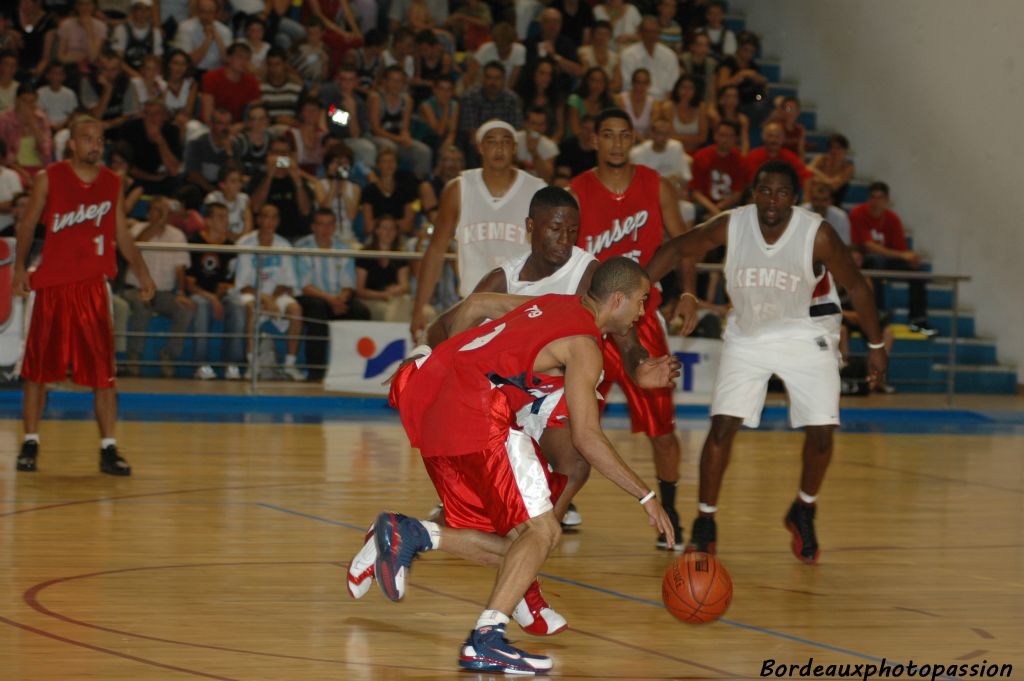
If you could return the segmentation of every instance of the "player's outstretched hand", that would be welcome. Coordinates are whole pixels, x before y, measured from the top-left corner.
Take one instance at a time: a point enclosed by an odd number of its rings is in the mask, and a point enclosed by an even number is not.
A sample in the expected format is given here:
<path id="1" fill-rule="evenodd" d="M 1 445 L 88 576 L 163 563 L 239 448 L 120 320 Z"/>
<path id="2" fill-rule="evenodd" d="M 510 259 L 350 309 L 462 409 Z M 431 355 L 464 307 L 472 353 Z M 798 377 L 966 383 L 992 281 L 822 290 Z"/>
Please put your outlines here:
<path id="1" fill-rule="evenodd" d="M 675 530 L 672 523 L 657 497 L 651 497 L 643 506 L 649 517 L 649 524 L 657 529 L 659 533 L 663 535 L 670 549 L 674 545 Z"/>
<path id="2" fill-rule="evenodd" d="M 682 321 L 682 326 L 680 331 L 680 335 L 685 336 L 689 336 L 696 327 L 699 320 L 698 309 L 698 300 L 693 296 L 688 294 L 683 296 L 677 301 L 673 317 L 680 317 Z"/>
<path id="3" fill-rule="evenodd" d="M 143 272 L 138 274 L 139 284 L 139 296 L 142 301 L 149 301 L 154 297 L 156 290 L 155 284 L 148 272 Z"/>
<path id="4" fill-rule="evenodd" d="M 12 287 L 12 293 L 20 297 L 27 297 L 30 293 L 29 281 L 27 272 L 23 270 L 15 270 L 11 283 Z"/>
<path id="5" fill-rule="evenodd" d="M 880 385 L 884 385 L 887 371 L 888 356 L 884 348 L 869 350 L 868 361 L 868 383 L 870 388 L 873 389 Z"/>
<path id="6" fill-rule="evenodd" d="M 646 389 L 671 388 L 675 386 L 675 379 L 679 377 L 681 364 L 672 354 L 656 358 L 649 358 L 642 361 L 635 371 L 636 382 L 637 386 Z"/>

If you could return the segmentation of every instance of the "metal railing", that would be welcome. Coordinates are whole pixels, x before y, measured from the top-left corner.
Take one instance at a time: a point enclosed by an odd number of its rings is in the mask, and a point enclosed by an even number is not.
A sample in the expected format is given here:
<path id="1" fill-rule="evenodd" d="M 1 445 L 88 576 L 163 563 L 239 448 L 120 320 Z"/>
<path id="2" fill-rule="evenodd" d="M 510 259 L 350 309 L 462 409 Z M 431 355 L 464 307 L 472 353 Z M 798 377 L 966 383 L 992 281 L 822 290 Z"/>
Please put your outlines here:
<path id="1" fill-rule="evenodd" d="M 237 254 L 305 256 L 340 258 L 385 258 L 397 260 L 419 260 L 424 253 L 416 251 L 391 251 L 347 249 L 291 248 L 286 249 L 273 247 L 201 244 L 177 244 L 137 242 L 139 250 L 176 252 L 189 251 L 228 253 Z M 897 270 L 865 270 L 860 271 L 865 277 L 898 281 L 921 280 L 937 283 L 947 283 L 952 285 L 952 297 L 950 339 L 947 363 L 946 389 L 947 405 L 953 407 L 956 379 L 959 311 L 959 288 L 961 284 L 971 280 L 971 276 L 951 274 Z M 257 295 L 254 302 L 254 311 L 250 333 L 254 340 L 254 349 L 250 366 L 251 376 L 251 387 L 254 393 L 258 392 L 259 360 L 261 296 Z M 723 272 L 723 265 L 702 263 L 697 266 L 698 272 Z M 260 281 L 263 267 L 262 258 L 257 257 L 255 262 L 256 280 Z M 299 336 L 275 336 L 279 338 L 318 339 L 322 338 L 303 335 Z M 446 253 L 444 259 L 456 260 L 456 253 Z M 227 334 L 209 334 L 210 337 L 217 336 L 224 338 Z M 300 317 L 302 321 L 323 321 Z M 189 337 L 196 337 L 196 334 L 180 334 Z"/>

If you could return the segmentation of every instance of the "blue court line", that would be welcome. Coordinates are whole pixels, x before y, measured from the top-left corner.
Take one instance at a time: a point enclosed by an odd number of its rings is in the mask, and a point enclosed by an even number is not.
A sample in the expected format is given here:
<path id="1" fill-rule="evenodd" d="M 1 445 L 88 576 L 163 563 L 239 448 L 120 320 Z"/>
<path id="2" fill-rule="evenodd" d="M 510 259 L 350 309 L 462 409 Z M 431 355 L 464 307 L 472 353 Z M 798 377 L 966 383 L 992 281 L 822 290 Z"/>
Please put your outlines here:
<path id="1" fill-rule="evenodd" d="M 314 424 L 337 422 L 397 421 L 397 415 L 382 397 L 332 396 L 233 395 L 142 393 L 123 393 L 119 396 L 121 420 L 148 422 L 205 422 Z M 943 409 L 890 409 L 847 407 L 841 411 L 842 431 L 848 433 L 1024 435 L 1024 411 L 982 411 Z M 93 419 L 92 394 L 87 392 L 52 391 L 49 395 L 45 417 L 72 420 L 89 420 Z M 788 412 L 785 407 L 773 406 L 764 409 L 760 431 L 789 431 Z M 685 429 L 706 425 L 708 409 L 707 405 L 677 405 L 676 412 Z M 21 390 L 0 390 L 0 418 L 18 419 L 21 414 Z M 607 410 L 610 428 L 624 428 L 625 405 L 613 404 Z"/>
<path id="2" fill-rule="evenodd" d="M 762 627 L 747 624 L 731 620 L 718 619 L 724 624 L 776 637 L 875 662 L 886 662 L 890 666 L 896 664 L 886 659 L 858 652 Z M 546 573 L 538 573 L 544 578 L 612 596 L 618 598 L 653 606 L 664 609 L 664 605 L 658 602 Z M 355 525 L 301 512 L 262 502 L 256 502 L 257 506 L 281 512 L 359 531 L 366 531 Z"/>
<path id="3" fill-rule="evenodd" d="M 270 504 L 263 502 L 256 502 L 256 506 L 317 521 L 358 531 L 365 532 L 366 529 L 352 524 L 334 520 Z"/>

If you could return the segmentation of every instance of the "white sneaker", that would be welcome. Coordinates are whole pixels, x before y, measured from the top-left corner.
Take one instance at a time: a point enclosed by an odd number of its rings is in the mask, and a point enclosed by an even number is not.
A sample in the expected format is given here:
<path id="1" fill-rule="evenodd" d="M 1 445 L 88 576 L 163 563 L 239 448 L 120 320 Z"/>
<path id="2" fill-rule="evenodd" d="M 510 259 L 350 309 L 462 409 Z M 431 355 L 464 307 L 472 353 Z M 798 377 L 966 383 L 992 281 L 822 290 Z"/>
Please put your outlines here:
<path id="1" fill-rule="evenodd" d="M 240 380 L 242 377 L 241 371 L 237 365 L 228 365 L 225 372 L 225 380 Z"/>
<path id="2" fill-rule="evenodd" d="M 364 537 L 364 545 L 349 564 L 347 578 L 347 589 L 352 598 L 359 599 L 368 592 L 374 581 L 375 564 L 378 554 L 372 525 Z"/>
<path id="3" fill-rule="evenodd" d="M 195 378 L 201 380 L 210 380 L 216 378 L 216 374 L 210 365 L 201 365 L 196 371 L 194 375 Z"/>
<path id="4" fill-rule="evenodd" d="M 582 523 L 582 518 L 574 504 L 571 503 L 563 517 L 561 523 L 563 527 L 579 527 Z"/>
<path id="5" fill-rule="evenodd" d="M 297 368 L 295 365 L 285 365 L 282 371 L 289 380 L 296 381 L 305 381 L 307 377 L 306 372 Z"/>

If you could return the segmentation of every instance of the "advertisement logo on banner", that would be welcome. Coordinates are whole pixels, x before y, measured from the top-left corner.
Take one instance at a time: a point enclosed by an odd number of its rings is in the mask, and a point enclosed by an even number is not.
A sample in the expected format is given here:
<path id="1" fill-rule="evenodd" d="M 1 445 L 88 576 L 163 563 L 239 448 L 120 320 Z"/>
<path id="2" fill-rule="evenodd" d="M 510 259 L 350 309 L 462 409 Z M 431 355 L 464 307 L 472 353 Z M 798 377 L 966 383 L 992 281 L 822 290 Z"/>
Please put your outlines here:
<path id="1" fill-rule="evenodd" d="M 366 364 L 363 374 L 364 380 L 383 374 L 392 364 L 403 359 L 405 355 L 405 339 L 398 339 L 391 342 L 377 355 L 377 346 L 372 337 L 364 336 L 356 342 L 356 350 L 358 355 L 366 360 Z"/>
<path id="2" fill-rule="evenodd" d="M 408 325 L 400 323 L 337 321 L 329 323 L 331 340 L 330 361 L 324 384 L 325 389 L 371 395 L 386 395 L 389 389 L 382 384 L 398 366 L 410 347 Z"/>

